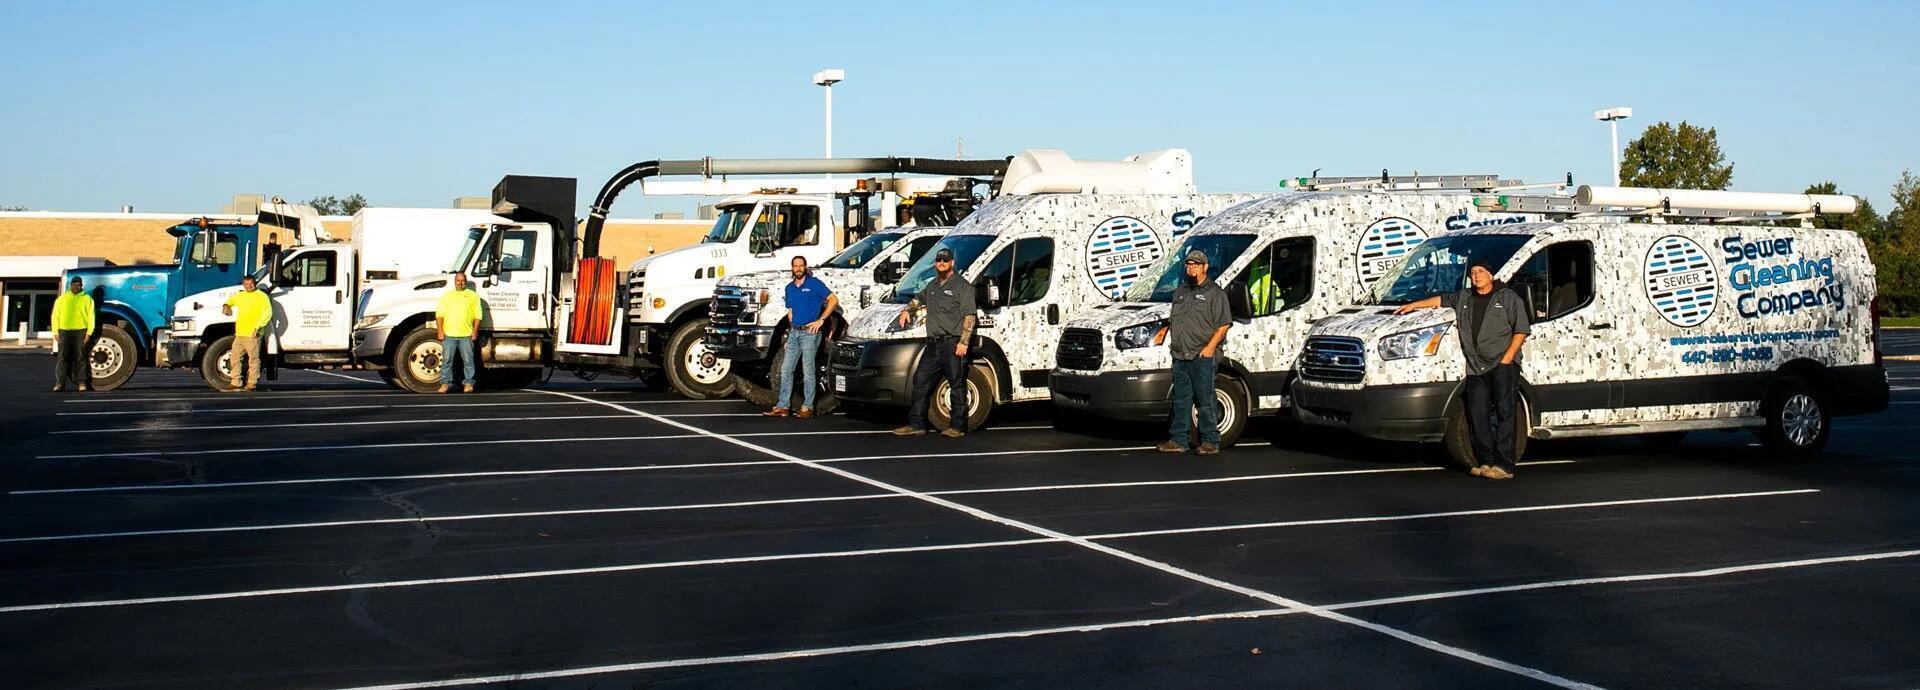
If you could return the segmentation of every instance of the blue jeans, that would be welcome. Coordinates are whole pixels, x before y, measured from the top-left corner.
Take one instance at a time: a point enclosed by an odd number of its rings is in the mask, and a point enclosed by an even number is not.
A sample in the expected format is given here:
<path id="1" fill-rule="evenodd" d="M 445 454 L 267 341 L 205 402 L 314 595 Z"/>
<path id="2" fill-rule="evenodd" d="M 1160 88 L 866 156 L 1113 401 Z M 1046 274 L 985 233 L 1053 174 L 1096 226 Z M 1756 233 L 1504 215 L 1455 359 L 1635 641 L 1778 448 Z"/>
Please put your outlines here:
<path id="1" fill-rule="evenodd" d="M 446 337 L 443 341 L 443 353 L 440 376 L 442 385 L 453 385 L 453 362 L 457 357 L 462 364 L 463 385 L 473 385 L 475 380 L 475 360 L 473 339 L 469 337 Z"/>
<path id="2" fill-rule="evenodd" d="M 1220 412 L 1214 392 L 1214 380 L 1217 363 L 1217 358 L 1198 357 L 1192 360 L 1173 359 L 1172 376 L 1170 439 L 1174 443 L 1185 448 L 1189 441 L 1194 407 L 1198 407 L 1197 420 L 1201 442 L 1217 446 L 1220 442 L 1218 419 Z"/>
<path id="3" fill-rule="evenodd" d="M 817 387 L 817 355 L 822 337 L 820 333 L 810 333 L 803 329 L 796 328 L 788 331 L 787 341 L 781 366 L 781 377 L 775 407 L 787 408 L 791 402 L 794 377 L 793 372 L 797 362 L 803 372 L 804 389 L 802 409 L 810 409 L 814 406 Z"/>

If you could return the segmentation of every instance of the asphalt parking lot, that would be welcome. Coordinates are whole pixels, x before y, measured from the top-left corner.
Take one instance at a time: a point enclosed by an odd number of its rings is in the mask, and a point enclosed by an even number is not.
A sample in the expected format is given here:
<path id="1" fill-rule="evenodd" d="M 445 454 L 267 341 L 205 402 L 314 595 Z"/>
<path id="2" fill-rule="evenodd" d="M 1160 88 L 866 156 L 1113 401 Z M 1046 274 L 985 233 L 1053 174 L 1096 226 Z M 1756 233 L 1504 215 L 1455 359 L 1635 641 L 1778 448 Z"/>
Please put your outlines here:
<path id="1" fill-rule="evenodd" d="M 686 401 L 621 382 L 587 383 L 561 376 L 537 390 L 445 396 L 401 394 L 360 373 L 291 372 L 258 395 L 217 395 L 190 374 L 146 371 L 121 391 L 52 395 L 47 355 L 0 354 L 7 490 L 0 512 L 0 667 L 5 687 L 433 687 L 499 683 L 528 688 L 833 687 L 1332 687 L 1743 686 L 1910 687 L 1920 684 L 1920 500 L 1920 364 L 1891 364 L 1895 403 L 1885 415 L 1841 420 L 1825 459 L 1802 464 L 1765 457 L 1748 434 L 1697 434 L 1676 450 L 1658 453 L 1631 439 L 1536 444 L 1515 482 L 1488 482 L 1434 466 L 1437 451 L 1279 425 L 1216 458 L 1154 454 L 1151 429 L 1107 437 L 1056 433 L 1042 411 L 1027 410 L 961 440 L 892 437 L 879 419 L 764 420 L 742 401 Z"/>

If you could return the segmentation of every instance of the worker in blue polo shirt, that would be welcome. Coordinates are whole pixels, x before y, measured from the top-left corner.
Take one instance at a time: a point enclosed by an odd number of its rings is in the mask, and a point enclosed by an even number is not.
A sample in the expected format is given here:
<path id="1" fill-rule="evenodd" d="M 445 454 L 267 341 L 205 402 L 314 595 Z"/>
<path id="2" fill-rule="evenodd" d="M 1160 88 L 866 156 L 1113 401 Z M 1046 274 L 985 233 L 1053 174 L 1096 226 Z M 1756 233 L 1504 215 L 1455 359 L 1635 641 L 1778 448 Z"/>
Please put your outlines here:
<path id="1" fill-rule="evenodd" d="M 822 281 L 812 275 L 804 256 L 795 256 L 791 262 L 792 281 L 785 286 L 785 302 L 788 308 L 787 342 L 779 371 L 778 396 L 772 409 L 764 414 L 771 417 L 788 417 L 796 365 L 802 371 L 803 391 L 802 404 L 793 416 L 804 419 L 813 417 L 817 383 L 817 356 L 827 319 L 837 308 L 837 298 Z"/>

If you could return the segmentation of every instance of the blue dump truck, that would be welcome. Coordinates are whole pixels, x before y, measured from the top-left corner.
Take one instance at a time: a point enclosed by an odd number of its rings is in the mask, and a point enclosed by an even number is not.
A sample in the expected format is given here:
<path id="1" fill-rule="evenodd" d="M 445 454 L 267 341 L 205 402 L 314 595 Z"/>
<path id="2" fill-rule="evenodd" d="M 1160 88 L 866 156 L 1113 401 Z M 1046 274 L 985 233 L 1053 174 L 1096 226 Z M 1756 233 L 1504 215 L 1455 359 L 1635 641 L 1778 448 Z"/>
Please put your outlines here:
<path id="1" fill-rule="evenodd" d="M 168 228 L 167 232 L 177 238 L 173 263 L 78 268 L 65 271 L 61 283 L 63 290 L 71 278 L 82 278 L 97 307 L 97 332 L 88 357 L 94 388 L 107 391 L 125 384 L 141 365 L 167 366 L 164 342 L 173 306 L 181 297 L 220 287 L 238 284 L 240 278 L 259 269 L 261 225 L 275 225 L 265 212 L 258 223 L 202 218 Z"/>

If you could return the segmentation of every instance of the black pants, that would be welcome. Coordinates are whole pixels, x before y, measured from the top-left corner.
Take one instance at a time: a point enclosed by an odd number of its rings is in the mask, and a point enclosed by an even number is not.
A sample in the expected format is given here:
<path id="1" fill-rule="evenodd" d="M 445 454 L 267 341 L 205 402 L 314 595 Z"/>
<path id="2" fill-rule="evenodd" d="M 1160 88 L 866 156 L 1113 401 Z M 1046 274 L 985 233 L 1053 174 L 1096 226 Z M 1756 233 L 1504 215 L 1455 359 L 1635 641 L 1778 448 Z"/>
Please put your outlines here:
<path id="1" fill-rule="evenodd" d="M 1514 458 L 1518 388 L 1518 366 L 1509 364 L 1497 366 L 1483 375 L 1467 375 L 1465 382 L 1465 402 L 1471 442 L 1476 461 L 1482 466 L 1496 466 L 1509 471 L 1514 469 Z"/>
<path id="2" fill-rule="evenodd" d="M 911 398 L 912 402 L 909 410 L 908 427 L 927 428 L 926 415 L 934 383 L 943 378 L 949 383 L 950 392 L 951 428 L 964 432 L 968 430 L 967 368 L 965 359 L 953 353 L 958 344 L 957 336 L 929 337 L 912 378 Z"/>
<path id="3" fill-rule="evenodd" d="M 57 334 L 56 384 L 61 387 L 76 387 L 88 384 L 89 376 L 87 331 L 83 329 L 60 330 Z"/>

